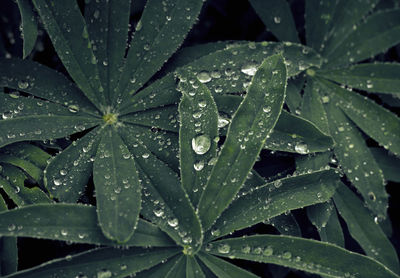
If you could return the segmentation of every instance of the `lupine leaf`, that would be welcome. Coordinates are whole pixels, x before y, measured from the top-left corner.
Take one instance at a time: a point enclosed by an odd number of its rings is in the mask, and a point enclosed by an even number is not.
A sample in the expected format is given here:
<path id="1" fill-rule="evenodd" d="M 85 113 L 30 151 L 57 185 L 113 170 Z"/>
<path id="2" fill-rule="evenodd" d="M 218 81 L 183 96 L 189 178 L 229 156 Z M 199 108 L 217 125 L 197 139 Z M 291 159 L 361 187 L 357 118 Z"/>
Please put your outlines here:
<path id="1" fill-rule="evenodd" d="M 301 236 L 301 230 L 295 218 L 292 213 L 286 213 L 285 211 L 285 213 L 274 217 L 269 220 L 265 221 L 269 224 L 276 228 L 280 233 L 284 235 Z"/>
<path id="2" fill-rule="evenodd" d="M 24 60 L 13 58 L 7 59 L 0 58 L 0 86 L 22 91 L 47 100 L 67 106 L 73 111 L 77 110 L 96 115 L 98 115 L 98 112 L 91 102 L 86 98 L 75 84 L 62 74 L 39 63 L 29 60 Z M 19 98 L 17 93 L 10 95 L 15 98 Z"/>
<path id="3" fill-rule="evenodd" d="M 347 37 L 353 30 L 354 26 L 370 11 L 375 7 L 379 0 L 361 0 L 361 2 L 357 2 L 344 0 L 338 0 L 335 5 L 332 21 L 332 25 L 329 31 L 329 36 L 325 43 L 326 47 L 325 47 L 323 52 L 324 56 L 328 55 L 336 49 Z M 323 2 L 332 2 L 328 0 Z"/>
<path id="4" fill-rule="evenodd" d="M 180 73 L 179 89 L 182 93 L 181 101 L 179 105 L 180 125 L 179 135 L 180 157 L 180 172 L 181 182 L 183 187 L 189 196 L 192 203 L 196 208 L 213 165 L 210 161 L 216 161 L 217 147 L 217 143 L 215 139 L 218 135 L 218 112 L 217 107 L 211 94 L 207 87 L 194 77 L 196 79 L 188 80 L 192 77 L 190 74 Z"/>
<path id="5" fill-rule="evenodd" d="M 119 119 L 124 122 L 130 123 L 131 124 L 135 124 L 148 127 L 153 127 L 168 131 L 178 132 L 179 128 L 179 124 L 177 118 L 178 110 L 176 105 L 170 105 L 168 106 L 160 107 L 143 111 L 141 111 L 121 116 Z"/>
<path id="6" fill-rule="evenodd" d="M 367 63 L 365 64 L 359 64 L 338 70 L 334 70 L 318 71 L 318 75 L 324 76 L 323 77 L 348 86 L 366 91 L 373 92 L 393 94 L 400 94 L 400 65 L 397 63 Z"/>
<path id="7" fill-rule="evenodd" d="M 228 133 L 223 147 L 216 163 L 210 175 L 208 182 L 200 200 L 199 207 L 199 213 L 204 229 L 207 230 L 225 209 L 242 186 L 261 149 L 265 142 L 267 136 L 275 125 L 280 114 L 285 96 L 286 80 L 286 68 L 282 56 L 278 55 L 274 55 L 266 59 L 257 71 L 253 79 L 246 96 L 237 110 L 229 127 Z"/>
<path id="8" fill-rule="evenodd" d="M 158 71 L 165 62 L 177 49 L 182 43 L 189 30 L 195 22 L 203 4 L 202 0 L 180 0 L 176 1 L 170 0 L 164 1 L 152 1 L 147 3 L 144 10 L 131 43 L 131 47 L 127 56 L 125 67 L 120 79 L 118 89 L 118 93 L 114 95 L 114 101 L 130 93 L 134 93 L 146 83 L 150 78 L 154 74 Z"/>
<path id="9" fill-rule="evenodd" d="M 7 163 L 12 165 L 18 167 L 23 170 L 38 183 L 41 180 L 42 176 L 42 169 L 41 169 L 30 162 L 26 160 L 19 158 L 18 157 L 6 154 L 0 154 L 0 163 Z"/>
<path id="10" fill-rule="evenodd" d="M 302 100 L 301 92 L 303 88 L 305 80 L 306 79 L 302 77 L 298 77 L 294 79 L 293 78 L 288 80 L 288 84 L 287 86 L 285 102 L 292 113 L 296 113 L 296 111 L 300 109 Z"/>
<path id="11" fill-rule="evenodd" d="M 400 42 L 400 9 L 388 10 L 390 11 L 377 12 L 366 19 L 365 22 L 357 26 L 355 30 L 348 35 L 335 49 L 334 51 L 327 55 L 328 61 L 328 67 L 335 67 L 352 63 L 355 63 L 374 56 L 384 51 Z M 360 6 L 357 2 L 357 6 L 360 7 Z"/>
<path id="12" fill-rule="evenodd" d="M 92 173 L 93 166 L 93 162 L 101 136 L 101 127 L 97 127 L 79 139 L 75 141 L 63 151 L 53 158 L 45 169 L 44 182 L 46 187 L 53 196 L 64 202 L 74 203 L 78 200 L 84 189 Z"/>
<path id="13" fill-rule="evenodd" d="M 114 248 L 104 248 L 94 249 L 64 258 L 51 261 L 33 268 L 27 269 L 5 277 L 7 278 L 38 278 L 67 277 L 75 277 L 81 275 L 85 275 L 88 277 L 125 277 L 149 268 L 160 263 L 180 251 L 176 247 L 162 248 L 158 248 L 145 249 L 141 248 L 131 248 L 127 250 L 123 250 Z"/>
<path id="14" fill-rule="evenodd" d="M 383 277 L 392 278 L 400 277 L 394 273 L 381 263 L 369 257 L 358 254 L 328 243 L 321 242 L 313 240 L 288 236 L 266 235 L 256 235 L 239 238 L 221 240 L 212 243 L 209 253 L 224 257 L 232 257 L 259 262 L 270 263 L 284 266 L 316 274 L 325 275 L 328 277 L 358 277 L 379 278 Z"/>
<path id="15" fill-rule="evenodd" d="M 16 167 L 8 164 L 2 164 L 2 171 L 0 177 L 0 183 L 1 187 L 13 202 L 18 206 L 22 206 L 30 204 L 39 203 L 48 203 L 52 201 L 49 198 L 40 188 L 36 187 L 31 188 L 25 187 L 24 183 L 27 178 L 23 171 Z"/>
<path id="16" fill-rule="evenodd" d="M 341 167 L 344 171 L 347 177 L 359 191 L 363 197 L 366 204 L 376 215 L 385 216 L 388 204 L 388 197 L 384 185 L 384 180 L 382 172 L 373 157 L 361 133 L 357 128 L 334 103 L 335 98 L 325 105 L 328 117 L 331 134 L 335 141 L 334 153 L 338 160 Z"/>
<path id="17" fill-rule="evenodd" d="M 265 42 L 236 42 L 223 49 L 202 57 L 184 66 L 183 69 L 201 74 L 203 80 L 207 86 L 213 93 L 220 94 L 242 92 L 246 90 L 257 69 L 266 57 L 279 53 L 284 57 L 287 68 L 287 74 L 288 78 L 294 76 L 312 66 L 320 67 L 322 62 L 320 56 L 313 50 L 305 46 L 289 42 L 285 43 Z"/>
<path id="18" fill-rule="evenodd" d="M 0 237 L 0 276 L 4 276 L 17 271 L 18 263 L 18 256 L 17 237 Z M 2 212 L 7 210 L 7 206 L 3 198 L 0 196 L 0 211 Z"/>
<path id="19" fill-rule="evenodd" d="M 186 278 L 186 260 L 185 256 L 181 256 L 171 269 L 170 269 L 165 277 L 166 278 Z"/>
<path id="20" fill-rule="evenodd" d="M 105 236 L 120 243 L 126 242 L 132 235 L 136 227 L 141 206 L 141 186 L 135 165 L 134 159 L 127 147 L 115 129 L 110 126 L 106 126 L 98 148 L 93 166 L 93 180 L 95 185 L 96 199 L 99 223 Z"/>
<path id="21" fill-rule="evenodd" d="M 42 101 L 38 99 L 22 97 L 15 99 L 3 93 L 0 97 L 0 108 L 3 120 L 0 120 L 0 147 L 14 142 L 30 140 L 39 140 L 60 138 L 86 129 L 94 126 L 98 124 L 101 120 L 78 111 L 73 113 L 66 107 L 54 103 Z"/>
<path id="22" fill-rule="evenodd" d="M 101 110 L 100 104 L 105 104 L 104 89 L 100 82 L 97 66 L 98 62 L 92 51 L 92 46 L 90 42 L 86 25 L 83 17 L 80 12 L 78 5 L 75 1 L 58 1 L 54 2 L 47 0 L 32 0 L 39 13 L 58 55 L 72 78 L 94 105 Z"/>
<path id="23" fill-rule="evenodd" d="M 78 204 L 58 204 L 37 204 L 26 206 L 22 208 L 15 209 L 0 213 L 0 235 L 5 236 L 30 237 L 35 238 L 69 241 L 79 243 L 98 244 L 112 246 L 118 245 L 104 236 L 98 224 L 97 216 L 95 207 Z M 133 237 L 123 245 L 130 246 L 173 246 L 174 242 L 154 225 L 140 218 L 137 228 Z M 46 227 L 45 231 L 42 227 Z"/>
<path id="24" fill-rule="evenodd" d="M 321 1 L 319 0 L 309 0 L 305 2 L 305 22 L 306 40 L 308 45 L 319 52 L 323 51 L 325 38 L 324 38 L 330 29 L 333 22 L 333 17 L 337 3 L 337 2 L 326 0 Z"/>
<path id="25" fill-rule="evenodd" d="M 186 256 L 186 276 L 184 277 L 191 278 L 206 278 L 206 277 L 197 261 L 196 257 L 188 256 Z"/>
<path id="26" fill-rule="evenodd" d="M 327 223 L 329 220 L 333 210 L 334 210 L 334 206 L 330 201 L 322 203 L 317 204 L 307 207 L 307 215 L 312 224 L 316 227 L 318 231 L 320 230 L 327 225 Z"/>
<path id="27" fill-rule="evenodd" d="M 324 82 L 335 95 L 339 97 L 339 106 L 352 121 L 363 131 L 387 149 L 397 155 L 400 154 L 400 129 L 400 118 L 368 98 L 360 95 L 354 92 L 348 91 L 339 87 L 329 82 Z"/>
<path id="28" fill-rule="evenodd" d="M 121 137 L 127 142 L 128 147 L 135 156 L 135 161 L 143 186 L 143 197 L 141 215 L 155 223 L 172 238 L 173 238 L 178 245 L 189 246 L 193 248 L 197 248 L 202 240 L 201 228 L 199 220 L 175 172 L 151 153 L 128 129 L 120 129 Z"/>
<path id="29" fill-rule="evenodd" d="M 357 240 L 368 256 L 372 257 L 381 262 L 387 266 L 397 274 L 400 270 L 399 263 L 395 249 L 379 226 L 374 221 L 373 216 L 369 213 L 368 209 L 364 207 L 362 202 L 352 191 L 342 184 L 338 188 L 336 193 L 334 196 L 334 201 L 340 214 L 346 222 L 349 231 L 353 238 Z"/>
<path id="30" fill-rule="evenodd" d="M 135 277 L 136 278 L 160 277 L 166 277 L 170 270 L 179 262 L 181 257 L 184 255 L 180 254 L 179 254 L 172 257 L 165 260 L 165 261 L 158 264 L 151 268 L 138 273 Z"/>
<path id="31" fill-rule="evenodd" d="M 300 156 L 296 157 L 296 171 L 301 172 L 306 172 L 312 170 L 316 171 L 324 169 L 330 163 L 332 154 L 330 153 L 332 152 L 322 152 L 324 153 L 319 153 L 313 154 L 306 156 Z"/>
<path id="32" fill-rule="evenodd" d="M 226 261 L 214 256 L 208 254 L 204 252 L 200 252 L 198 256 L 201 261 L 216 275 L 220 278 L 252 278 L 259 277 L 255 275 Z"/>
<path id="33" fill-rule="evenodd" d="M 300 42 L 298 36 L 295 23 L 292 14 L 289 3 L 285 0 L 274 0 L 270 1 L 256 0 L 251 0 L 249 1 L 256 12 L 265 25 L 279 40 L 284 41 Z"/>
<path id="34" fill-rule="evenodd" d="M 31 1 L 23 0 L 16 0 L 20 11 L 22 24 L 23 49 L 23 58 L 25 59 L 32 51 L 35 45 L 38 33 L 38 23 L 35 14 L 33 10 L 33 6 Z"/>
<path id="35" fill-rule="evenodd" d="M 318 83 L 314 81 L 309 77 L 307 80 L 306 86 L 304 90 L 303 99 L 301 110 L 301 116 L 309 120 L 315 124 L 322 132 L 329 135 L 329 129 L 327 117 L 325 110 L 324 110 L 322 102 L 329 101 L 329 97 L 325 96 L 320 96 L 322 90 Z"/>
<path id="36" fill-rule="evenodd" d="M 304 174 L 293 177 L 280 179 L 258 188 L 249 193 L 234 200 L 227 210 L 223 212 L 221 216 L 212 227 L 211 234 L 213 238 L 222 236 L 239 229 L 245 228 L 284 213 L 286 211 L 300 208 L 329 200 L 334 194 L 338 178 L 333 170 L 325 170 L 315 172 L 311 174 Z"/>
<path id="37" fill-rule="evenodd" d="M 111 95 L 115 92 L 113 90 L 117 85 L 119 80 L 120 70 L 124 62 L 124 55 L 126 50 L 128 38 L 130 10 L 131 1 L 90 1 L 85 6 L 85 19 L 89 36 L 93 45 L 93 51 L 98 61 L 97 65 L 101 81 L 107 97 L 106 101 L 110 104 Z"/>
<path id="38" fill-rule="evenodd" d="M 1 150 L 0 151 L 1 152 L 7 154 L 11 154 L 21 158 L 22 159 L 27 160 L 38 166 L 38 167 L 43 169 L 47 166 L 47 162 L 52 156 L 40 148 L 32 144 L 26 143 L 20 142 L 22 143 L 16 143 L 9 145 L 5 148 Z"/>
<path id="39" fill-rule="evenodd" d="M 325 227 L 320 227 L 322 228 L 318 230 L 321 240 L 323 241 L 332 243 L 336 245 L 344 248 L 345 246 L 345 241 L 343 231 L 335 207 L 332 211 L 327 223 L 326 223 Z"/>
<path id="40" fill-rule="evenodd" d="M 400 182 L 400 172 L 397 170 L 400 169 L 400 160 L 396 157 L 387 153 L 388 152 L 380 148 L 370 148 L 371 151 L 380 168 L 382 169 L 385 179 L 397 182 Z"/>

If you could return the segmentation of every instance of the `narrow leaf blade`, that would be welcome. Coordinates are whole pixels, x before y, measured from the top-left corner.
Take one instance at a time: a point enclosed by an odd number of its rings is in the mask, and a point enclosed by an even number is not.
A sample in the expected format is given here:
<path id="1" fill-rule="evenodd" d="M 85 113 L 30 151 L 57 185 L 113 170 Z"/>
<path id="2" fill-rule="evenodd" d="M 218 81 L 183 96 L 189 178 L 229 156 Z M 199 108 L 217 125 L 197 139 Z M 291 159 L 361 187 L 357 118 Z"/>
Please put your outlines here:
<path id="1" fill-rule="evenodd" d="M 17 3 L 20 11 L 22 24 L 23 49 L 23 58 L 25 59 L 32 51 L 35 45 L 37 39 L 38 33 L 38 25 L 35 13 L 34 14 L 33 6 L 31 1 L 18 0 Z"/>

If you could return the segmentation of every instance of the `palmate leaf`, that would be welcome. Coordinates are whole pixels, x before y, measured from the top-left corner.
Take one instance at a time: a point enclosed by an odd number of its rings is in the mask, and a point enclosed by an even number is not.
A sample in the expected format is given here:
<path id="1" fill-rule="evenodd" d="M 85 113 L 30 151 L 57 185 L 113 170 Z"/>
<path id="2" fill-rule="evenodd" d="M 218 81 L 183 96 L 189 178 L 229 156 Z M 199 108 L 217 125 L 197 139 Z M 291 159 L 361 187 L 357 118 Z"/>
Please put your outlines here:
<path id="1" fill-rule="evenodd" d="M 130 11 L 131 1 L 103 1 L 89 1 L 85 6 L 85 21 L 87 25 L 87 32 L 93 46 L 93 52 L 97 60 L 97 67 L 99 72 L 100 80 L 105 91 L 106 101 L 111 104 L 111 95 L 118 84 L 120 73 L 120 68 L 122 68 L 124 63 L 124 56 L 127 45 L 128 37 Z"/>
<path id="2" fill-rule="evenodd" d="M 169 270 L 167 275 L 164 277 L 169 278 L 186 278 L 186 260 L 184 256 L 181 256 L 171 269 Z"/>
<path id="3" fill-rule="evenodd" d="M 206 276 L 203 272 L 196 258 L 197 257 L 187 256 L 186 257 L 186 278 L 206 278 Z"/>
<path id="4" fill-rule="evenodd" d="M 203 4 L 202 0 L 180 0 L 176 1 L 172 0 L 164 1 L 151 1 L 147 3 L 136 29 L 126 60 L 125 66 L 121 75 L 116 94 L 114 94 L 113 100 L 116 101 L 130 93 L 134 93 L 144 85 L 161 67 L 165 62 L 177 49 L 182 43 L 185 37 L 195 22 Z"/>
<path id="5" fill-rule="evenodd" d="M 70 242 L 114 246 L 119 245 L 104 236 L 98 224 L 97 216 L 95 207 L 76 204 L 36 204 L 20 208 L 7 211 L 0 213 L 0 235 L 5 236 L 30 237 L 35 238 L 70 241 Z M 164 233 L 154 225 L 144 220 L 140 219 L 134 235 L 130 240 L 124 243 L 125 246 L 151 246 L 155 247 L 170 246 L 174 245 L 173 241 Z M 46 229 L 41 228 L 46 227 Z"/>
<path id="6" fill-rule="evenodd" d="M 32 163 L 26 160 L 22 159 L 18 157 L 7 154 L 0 154 L 0 163 L 6 163 L 20 168 L 21 169 L 36 181 L 38 182 L 41 180 L 42 176 L 42 169 L 41 169 Z"/>
<path id="7" fill-rule="evenodd" d="M 175 247 L 160 247 L 147 249 L 139 248 L 132 248 L 125 250 L 110 248 L 104 248 L 94 249 L 64 258 L 51 261 L 30 269 L 20 271 L 4 277 L 8 278 L 17 278 L 21 277 L 28 278 L 50 278 L 55 276 L 64 278 L 85 275 L 88 277 L 125 277 L 134 274 L 158 264 L 179 252 L 179 249 Z"/>
<path id="8" fill-rule="evenodd" d="M 365 20 L 365 23 L 362 23 L 354 28 L 355 30 L 348 34 L 348 35 L 333 51 L 326 55 L 328 59 L 327 67 L 335 67 L 357 62 L 374 56 L 384 51 L 400 42 L 400 9 L 395 9 L 393 10 L 376 12 Z"/>
<path id="9" fill-rule="evenodd" d="M 25 59 L 32 51 L 35 45 L 37 39 L 38 33 L 38 24 L 35 13 L 34 14 L 33 6 L 31 1 L 18 0 L 17 3 L 20 11 L 22 24 L 23 49 L 23 58 Z"/>
<path id="10" fill-rule="evenodd" d="M 286 68 L 282 56 L 278 55 L 274 55 L 266 59 L 257 71 L 253 79 L 246 96 L 236 112 L 230 125 L 225 142 L 217 161 L 211 173 L 205 189 L 201 197 L 198 209 L 204 230 L 208 230 L 221 213 L 228 205 L 239 190 L 243 184 L 262 147 L 265 142 L 267 136 L 275 125 L 280 114 L 285 96 L 286 80 Z"/>
<path id="11" fill-rule="evenodd" d="M 142 192 L 143 197 L 141 215 L 155 223 L 173 239 L 177 244 L 188 248 L 189 246 L 196 251 L 202 242 L 202 235 L 200 222 L 178 178 L 177 174 L 164 163 L 156 157 L 145 147 L 144 142 L 138 139 L 130 130 L 135 128 L 131 126 L 127 126 L 119 130 L 121 136 L 127 144 L 128 148 L 135 157 L 136 166 L 139 171 L 140 178 L 142 181 Z"/>
<path id="12" fill-rule="evenodd" d="M 297 236 L 301 236 L 301 230 L 293 214 L 286 211 L 284 214 L 281 214 L 270 219 L 265 221 L 264 223 L 272 225 L 275 228 L 281 233 L 279 234 Z"/>
<path id="13" fill-rule="evenodd" d="M 182 93 L 182 97 L 179 105 L 180 125 L 179 136 L 180 154 L 180 172 L 181 182 L 183 187 L 189 196 L 192 203 L 196 208 L 203 190 L 216 159 L 217 145 L 215 138 L 218 138 L 218 112 L 217 107 L 208 88 L 189 74 L 181 73 L 180 76 L 179 89 Z"/>
<path id="14" fill-rule="evenodd" d="M 48 161 L 52 156 L 48 153 L 40 148 L 32 144 L 26 143 L 20 142 L 22 143 L 16 143 L 9 145 L 5 148 L 1 149 L 0 152 L 1 153 L 12 155 L 24 160 L 28 161 L 40 168 L 43 169 L 47 166 L 48 162 Z"/>
<path id="15" fill-rule="evenodd" d="M 97 208 L 99 223 L 105 235 L 109 238 L 118 242 L 123 243 L 127 241 L 132 235 L 136 227 L 141 206 L 141 186 L 133 157 L 128 148 L 114 127 L 106 126 L 99 144 L 93 166 L 93 179 L 95 186 Z"/>
<path id="16" fill-rule="evenodd" d="M 84 190 L 84 187 L 87 183 L 92 173 L 93 165 L 93 161 L 95 157 L 98 145 L 101 138 L 102 127 L 96 127 L 82 138 L 77 140 L 52 159 L 46 168 L 44 174 L 44 184 L 52 196 L 58 198 L 60 201 L 73 203 L 77 201 Z"/>
<path id="17" fill-rule="evenodd" d="M 339 162 L 339 164 L 344 171 L 347 177 L 351 182 L 359 191 L 363 197 L 366 204 L 376 215 L 385 218 L 388 203 L 387 194 L 385 190 L 382 172 L 379 167 L 366 144 L 362 134 L 353 123 L 346 116 L 339 107 L 335 105 L 336 99 L 331 94 L 331 101 L 325 104 L 325 108 L 327 112 L 331 134 L 336 143 L 333 151 Z"/>
<path id="18" fill-rule="evenodd" d="M 363 205 L 362 201 L 343 184 L 339 186 L 339 187 L 334 197 L 334 201 L 340 214 L 346 222 L 350 233 L 354 239 L 356 239 L 368 256 L 374 258 L 389 267 L 394 272 L 398 274 L 400 270 L 398 258 L 394 248 L 385 234 L 375 222 L 369 211 Z"/>
<path id="19" fill-rule="evenodd" d="M 294 113 L 300 109 L 302 100 L 301 93 L 302 90 L 305 82 L 305 78 L 301 76 L 297 76 L 296 78 L 292 78 L 288 80 L 285 102 L 291 112 Z"/>
<path id="20" fill-rule="evenodd" d="M 54 2 L 47 0 L 33 0 L 34 5 L 39 13 L 58 55 L 72 78 L 83 92 L 99 110 L 104 111 L 104 107 L 101 107 L 101 104 L 105 105 L 104 90 L 100 82 L 97 66 L 97 60 L 93 53 L 91 44 L 89 40 L 87 28 L 76 1 L 60 1 Z"/>
<path id="21" fill-rule="evenodd" d="M 387 149 L 397 155 L 400 155 L 400 139 L 398 135 L 400 132 L 400 121 L 399 117 L 374 102 L 373 101 L 354 92 L 345 90 L 334 84 L 328 81 L 323 81 L 325 86 L 338 97 L 338 104 L 345 113 L 360 129 Z"/>
<path id="22" fill-rule="evenodd" d="M 375 278 L 388 277 L 398 278 L 398 276 L 383 264 L 369 257 L 352 252 L 334 245 L 313 240 L 288 236 L 266 235 L 254 235 L 240 238 L 220 240 L 208 245 L 209 253 L 223 257 L 249 260 L 259 262 L 270 263 L 284 266 L 329 277 L 362 277 Z"/>
<path id="23" fill-rule="evenodd" d="M 198 256 L 201 261 L 218 277 L 221 278 L 252 278 L 259 277 L 255 275 L 226 261 L 214 256 L 208 254 L 204 252 L 200 252 Z"/>
<path id="24" fill-rule="evenodd" d="M 17 271 L 18 263 L 18 256 L 17 237 L 5 237 L 1 236 L 0 239 L 0 275 L 3 276 Z M 7 206 L 3 198 L 0 196 L 0 211 L 2 212 L 7 210 Z"/>
<path id="25" fill-rule="evenodd" d="M 330 80 L 355 88 L 370 92 L 386 93 L 391 94 L 400 94 L 400 65 L 396 63 L 374 63 L 372 64 L 369 63 L 365 64 L 360 64 L 338 70 L 334 70 L 318 71 L 318 74 Z"/>
<path id="26" fill-rule="evenodd" d="M 274 0 L 270 1 L 256 0 L 250 0 L 250 3 L 265 25 L 279 40 L 284 41 L 300 42 L 298 36 L 293 16 L 292 15 L 289 3 L 285 0 Z"/>
<path id="27" fill-rule="evenodd" d="M 212 227 L 211 232 L 211 239 L 225 235 L 237 230 L 242 229 L 282 214 L 289 210 L 300 208 L 329 200 L 333 196 L 338 181 L 338 177 L 333 170 L 324 170 L 315 172 L 311 174 L 305 174 L 294 177 L 281 179 L 275 181 L 264 185 L 243 196 L 239 197 L 230 204 L 229 208 L 224 211 L 220 217 Z"/>
<path id="28" fill-rule="evenodd" d="M 139 278 L 158 277 L 167 277 L 171 271 L 171 270 L 175 268 L 175 265 L 181 262 L 183 256 L 182 254 L 178 254 L 174 256 L 169 258 L 149 269 L 139 272 L 135 277 Z"/>
<path id="29" fill-rule="evenodd" d="M 46 102 L 38 99 L 22 97 L 16 98 L 3 93 L 0 97 L 0 108 L 3 120 L 0 120 L 0 147 L 14 142 L 30 140 L 37 140 L 61 138 L 97 125 L 101 120 L 85 113 L 74 110 L 72 112 L 66 107 L 50 102 Z"/>
<path id="30" fill-rule="evenodd" d="M 400 162 L 399 158 L 387 153 L 388 152 L 383 149 L 379 148 L 371 148 L 370 150 L 372 153 L 376 161 L 379 165 L 383 172 L 383 174 L 386 180 L 392 180 L 390 181 L 400 182 L 400 173 L 398 170 L 400 167 Z"/>

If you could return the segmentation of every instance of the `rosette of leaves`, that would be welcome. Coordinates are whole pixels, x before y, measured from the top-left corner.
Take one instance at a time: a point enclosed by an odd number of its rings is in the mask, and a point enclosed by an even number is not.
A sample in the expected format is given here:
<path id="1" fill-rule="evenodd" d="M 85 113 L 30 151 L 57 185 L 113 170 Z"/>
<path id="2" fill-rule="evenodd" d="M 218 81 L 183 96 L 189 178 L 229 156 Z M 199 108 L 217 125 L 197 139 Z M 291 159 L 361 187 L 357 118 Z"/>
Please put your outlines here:
<path id="1" fill-rule="evenodd" d="M 388 198 L 385 188 L 386 180 L 399 181 L 390 165 L 398 164 L 396 157 L 400 151 L 400 119 L 393 111 L 399 91 L 400 64 L 384 62 L 385 58 L 379 54 L 400 43 L 400 10 L 396 1 L 305 1 L 305 40 L 308 46 L 320 54 L 323 62 L 320 67 L 315 67 L 305 70 L 304 74 L 291 81 L 292 85 L 300 84 L 296 89 L 287 91 L 286 103 L 291 113 L 299 115 L 314 123 L 324 134 L 332 136 L 335 142 L 332 152 L 310 157 L 299 157 L 296 162 L 299 171 L 318 169 L 327 165 L 336 165 L 344 173 L 348 187 L 340 186 L 332 202 L 315 206 L 307 210 L 310 220 L 317 228 L 322 240 L 344 246 L 344 238 L 336 210 L 345 221 L 351 235 L 360 245 L 367 254 L 385 263 L 394 270 L 398 270 L 397 257 L 388 238 L 391 234 L 390 222 L 387 218 Z M 281 0 L 271 1 L 250 0 L 250 3 L 269 31 L 279 40 L 283 40 L 289 43 L 299 43 L 302 25 L 297 22 L 297 17 L 291 13 L 290 1 Z"/>
<path id="2" fill-rule="evenodd" d="M 54 239 L 102 245 L 102 247 L 51 261 L 36 267 L 11 274 L 5 277 L 128 277 L 133 275 L 137 277 L 259 277 L 254 274 L 233 264 L 230 260 L 239 259 L 276 264 L 330 277 L 399 277 L 388 268 L 372 258 L 352 252 L 332 244 L 298 237 L 277 235 L 253 235 L 242 237 L 223 237 L 236 231 L 285 213 L 285 211 L 324 202 L 332 197 L 339 183 L 339 177 L 333 169 L 319 170 L 281 179 L 271 183 L 261 183 L 244 194 L 236 195 L 246 181 L 256 159 L 281 114 L 285 96 L 287 73 L 282 55 L 273 55 L 264 61 L 255 74 L 244 98 L 233 117 L 223 146 L 218 152 L 218 110 L 210 90 L 195 77 L 192 72 L 179 71 L 179 89 L 182 94 L 179 106 L 180 122 L 179 144 L 180 150 L 180 179 L 165 163 L 153 156 L 139 164 L 142 169 L 155 164 L 160 171 L 160 175 L 148 176 L 139 170 L 146 191 L 155 210 L 150 210 L 150 205 L 143 208 L 143 214 L 159 227 L 141 220 L 134 235 L 127 243 L 124 249 L 111 248 L 118 244 L 105 238 L 97 223 L 95 207 L 76 204 L 39 204 L 0 213 L 0 234 L 4 236 L 19 236 Z M 193 223 L 190 233 L 181 238 L 181 226 L 189 217 Z M 183 198 L 187 198 L 199 213 L 193 214 L 181 205 Z M 164 188 L 170 198 L 161 197 L 154 188 Z M 19 229 L 7 229 L 11 225 L 18 225 Z M 180 208 L 180 215 L 175 214 L 175 208 Z M 201 117 L 193 117 L 193 113 L 200 113 Z M 140 159 L 141 153 L 133 155 Z"/>

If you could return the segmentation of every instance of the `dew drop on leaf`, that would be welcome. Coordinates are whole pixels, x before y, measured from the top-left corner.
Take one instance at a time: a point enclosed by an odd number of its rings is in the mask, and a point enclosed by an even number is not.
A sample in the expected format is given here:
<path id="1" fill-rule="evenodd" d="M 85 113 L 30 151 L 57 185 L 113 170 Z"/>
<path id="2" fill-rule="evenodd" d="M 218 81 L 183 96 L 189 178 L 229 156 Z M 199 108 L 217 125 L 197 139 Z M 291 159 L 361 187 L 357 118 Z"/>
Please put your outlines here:
<path id="1" fill-rule="evenodd" d="M 299 142 L 300 143 L 296 143 L 295 147 L 295 151 L 300 154 L 307 154 L 309 152 L 307 144 Z"/>
<path id="2" fill-rule="evenodd" d="M 254 63 L 248 63 L 250 64 L 246 64 L 242 66 L 241 71 L 242 72 L 247 75 L 252 76 L 254 76 L 257 70 L 257 65 Z"/>
<path id="3" fill-rule="evenodd" d="M 193 166 L 196 171 L 201 171 L 204 167 L 204 161 L 201 160 L 195 163 L 194 164 Z"/>
<path id="4" fill-rule="evenodd" d="M 99 270 L 101 271 L 97 272 L 97 278 L 108 278 L 112 277 L 112 272 L 108 270 Z"/>
<path id="5" fill-rule="evenodd" d="M 18 88 L 21 89 L 27 89 L 29 87 L 29 83 L 27 81 L 21 80 L 19 81 L 18 82 Z"/>
<path id="6" fill-rule="evenodd" d="M 197 74 L 197 76 L 198 80 L 202 83 L 206 83 L 210 82 L 212 78 L 211 77 L 211 76 L 208 71 L 202 71 Z"/>
<path id="7" fill-rule="evenodd" d="M 220 244 L 217 249 L 220 254 L 228 254 L 230 251 L 230 246 L 227 244 Z"/>
<path id="8" fill-rule="evenodd" d="M 192 148 L 195 153 L 201 155 L 207 153 L 211 146 L 211 141 L 209 137 L 205 135 L 201 135 L 192 139 Z"/>
<path id="9" fill-rule="evenodd" d="M 268 247 L 264 249 L 263 254 L 265 256 L 271 256 L 273 253 L 273 248 L 269 246 Z"/>

